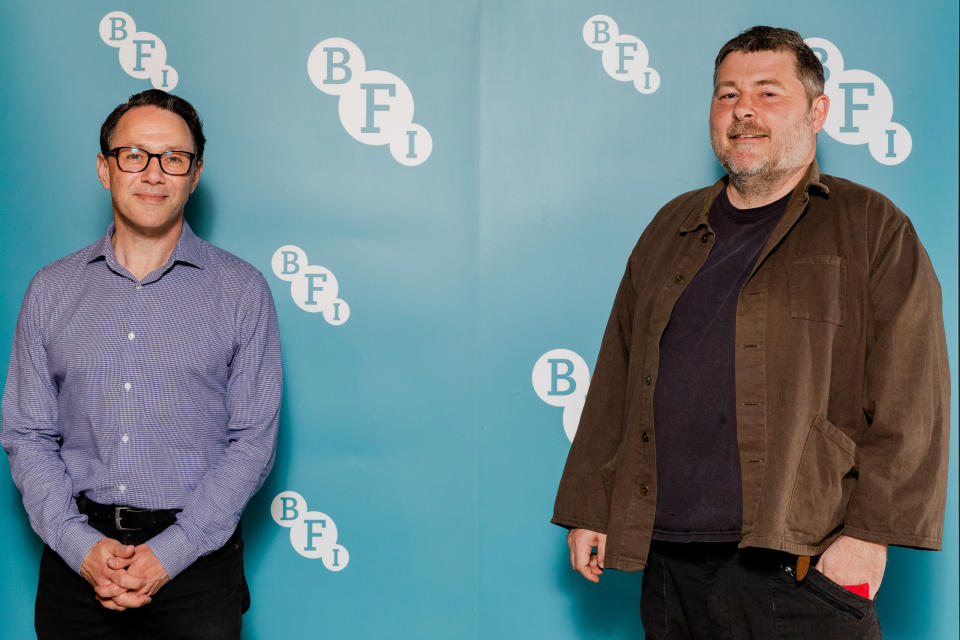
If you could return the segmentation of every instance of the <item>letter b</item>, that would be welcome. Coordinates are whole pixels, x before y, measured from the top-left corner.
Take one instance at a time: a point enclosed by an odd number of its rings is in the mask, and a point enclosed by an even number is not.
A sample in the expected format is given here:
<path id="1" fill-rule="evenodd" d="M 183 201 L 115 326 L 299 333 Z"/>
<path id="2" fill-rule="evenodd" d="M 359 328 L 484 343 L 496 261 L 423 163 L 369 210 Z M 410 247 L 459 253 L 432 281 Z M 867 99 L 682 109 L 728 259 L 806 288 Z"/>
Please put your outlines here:
<path id="1" fill-rule="evenodd" d="M 300 269 L 298 258 L 299 254 L 293 251 L 282 251 L 283 260 L 281 273 L 284 275 L 292 275 L 298 273 Z"/>
<path id="2" fill-rule="evenodd" d="M 575 352 L 567 349 L 553 349 L 540 356 L 534 365 L 531 378 L 534 390 L 545 403 L 552 406 L 567 406 L 586 394 L 589 383 L 589 368 L 581 356 Z"/>
<path id="3" fill-rule="evenodd" d="M 295 520 L 299 517 L 299 513 L 296 507 L 297 505 L 297 499 L 290 497 L 281 497 L 282 511 L 281 519 L 285 521 Z"/>
<path id="4" fill-rule="evenodd" d="M 619 30 L 617 24 L 610 16 L 602 14 L 597 14 L 587 19 L 582 28 L 582 37 L 587 46 L 597 51 L 601 51 L 608 47 L 619 36 Z"/>
<path id="5" fill-rule="evenodd" d="M 109 39 L 112 41 L 120 41 L 124 40 L 128 37 L 128 33 L 126 29 L 126 21 L 123 17 L 115 16 L 110 18 L 110 35 Z"/>
<path id="6" fill-rule="evenodd" d="M 601 20 L 595 20 L 591 23 L 594 25 L 594 33 L 593 44 L 607 44 L 610 40 L 610 26 L 608 22 Z"/>
<path id="7" fill-rule="evenodd" d="M 324 47 L 323 50 L 326 60 L 326 70 L 324 84 L 344 84 L 349 83 L 352 77 L 352 70 L 348 65 L 350 58 L 350 53 L 348 49 L 341 47 Z M 339 79 L 334 77 L 335 69 L 341 69 L 343 74 Z M 340 58 L 338 61 L 334 59 L 334 54 L 339 54 Z"/>
<path id="8" fill-rule="evenodd" d="M 556 396 L 562 396 L 571 395 L 576 389 L 576 382 L 572 376 L 574 369 L 574 364 L 571 360 L 564 358 L 550 359 L 548 361 L 551 367 L 551 388 L 547 395 Z M 565 383 L 565 387 L 562 391 L 557 383 L 562 379 Z M 560 373 L 560 365 L 565 366 L 565 371 Z"/>
<path id="9" fill-rule="evenodd" d="M 823 68 L 824 78 L 824 82 L 829 81 L 830 73 L 827 63 L 829 55 L 826 49 L 821 47 L 811 47 L 811 49 L 818 58 Z"/>

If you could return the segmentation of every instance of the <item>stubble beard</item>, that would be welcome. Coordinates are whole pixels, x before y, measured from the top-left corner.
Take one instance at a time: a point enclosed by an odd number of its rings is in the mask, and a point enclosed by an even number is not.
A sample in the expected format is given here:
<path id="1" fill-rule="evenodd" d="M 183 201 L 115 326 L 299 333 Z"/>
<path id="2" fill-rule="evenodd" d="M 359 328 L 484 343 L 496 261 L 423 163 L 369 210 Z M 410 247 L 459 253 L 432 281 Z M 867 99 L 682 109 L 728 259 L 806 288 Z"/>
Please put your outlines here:
<path id="1" fill-rule="evenodd" d="M 810 151 L 815 139 L 810 133 L 814 116 L 811 108 L 805 117 L 795 125 L 784 140 L 779 144 L 774 141 L 774 145 L 766 157 L 747 163 L 740 164 L 736 161 L 734 152 L 723 147 L 729 136 L 747 134 L 769 135 L 770 132 L 751 124 L 736 123 L 722 134 L 723 139 L 718 140 L 716 136 L 711 135 L 711 142 L 716 156 L 728 174 L 730 182 L 739 193 L 750 198 L 758 198 L 777 191 L 787 178 L 808 162 Z"/>

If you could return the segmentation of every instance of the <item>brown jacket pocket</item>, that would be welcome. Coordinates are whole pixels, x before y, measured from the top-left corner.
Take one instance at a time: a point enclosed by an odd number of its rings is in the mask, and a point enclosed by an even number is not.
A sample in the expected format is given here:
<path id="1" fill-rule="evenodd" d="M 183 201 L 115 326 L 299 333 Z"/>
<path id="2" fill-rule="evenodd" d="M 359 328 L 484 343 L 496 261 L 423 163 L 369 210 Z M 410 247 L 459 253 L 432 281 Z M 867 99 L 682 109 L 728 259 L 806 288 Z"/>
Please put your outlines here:
<path id="1" fill-rule="evenodd" d="M 818 416 L 809 431 L 802 453 L 786 519 L 786 538 L 791 541 L 807 545 L 818 545 L 843 524 L 847 506 L 854 487 L 855 479 L 856 444 L 847 436 L 822 416 Z"/>
<path id="2" fill-rule="evenodd" d="M 844 305 L 846 294 L 846 263 L 842 257 L 829 255 L 800 255 L 793 259 L 789 276 L 789 288 L 791 316 L 795 318 L 834 323 L 842 326 L 844 322 Z"/>
<path id="3" fill-rule="evenodd" d="M 600 472 L 608 508 L 612 505 L 612 497 L 614 482 L 616 474 L 616 465 L 620 451 L 600 468 Z"/>

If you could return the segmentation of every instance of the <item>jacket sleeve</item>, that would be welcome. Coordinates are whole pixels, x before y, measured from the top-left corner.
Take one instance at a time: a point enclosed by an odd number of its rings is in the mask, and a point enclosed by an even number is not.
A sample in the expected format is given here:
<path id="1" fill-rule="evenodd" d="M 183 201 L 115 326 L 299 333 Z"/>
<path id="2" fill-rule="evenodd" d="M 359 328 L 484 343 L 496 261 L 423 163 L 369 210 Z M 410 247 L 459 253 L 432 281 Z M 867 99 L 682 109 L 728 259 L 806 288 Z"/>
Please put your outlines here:
<path id="1" fill-rule="evenodd" d="M 634 262 L 637 252 L 635 247 L 622 278 L 606 328 L 578 428 L 570 449 L 557 493 L 552 523 L 569 528 L 583 528 L 603 533 L 607 530 L 609 515 L 609 494 L 605 488 L 604 471 L 610 471 L 620 445 L 627 393 L 629 361 L 636 292 L 634 280 Z"/>
<path id="2" fill-rule="evenodd" d="M 928 257 L 908 219 L 889 203 L 896 215 L 879 218 L 888 220 L 879 233 L 869 284 L 869 323 L 863 406 L 868 425 L 858 442 L 858 480 L 846 514 L 844 534 L 881 543 L 938 550 L 941 545 L 946 497 L 949 443 L 949 372 L 939 284 Z"/>
<path id="3" fill-rule="evenodd" d="M 30 523 L 35 532 L 77 572 L 88 552 L 103 535 L 87 524 L 87 517 L 80 514 L 73 496 L 73 486 L 60 453 L 60 428 L 58 422 L 58 389 L 50 370 L 43 339 L 44 297 L 43 271 L 32 280 L 26 293 L 14 334 L 13 344 L 2 404 L 2 428 L 0 440 L 8 455 L 13 479 L 21 493 Z"/>

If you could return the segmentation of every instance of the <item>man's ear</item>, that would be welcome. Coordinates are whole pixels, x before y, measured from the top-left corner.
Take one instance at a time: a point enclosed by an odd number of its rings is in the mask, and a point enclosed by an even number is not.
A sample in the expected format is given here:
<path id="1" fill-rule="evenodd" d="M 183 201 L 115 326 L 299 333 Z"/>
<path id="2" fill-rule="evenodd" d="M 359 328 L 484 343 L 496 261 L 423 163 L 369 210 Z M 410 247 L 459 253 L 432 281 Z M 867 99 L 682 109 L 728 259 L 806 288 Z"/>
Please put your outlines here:
<path id="1" fill-rule="evenodd" d="M 110 190 L 110 177 L 107 158 L 101 153 L 97 153 L 97 173 L 102 185 L 104 189 Z"/>
<path id="2" fill-rule="evenodd" d="M 822 94 L 815 98 L 811 106 L 813 113 L 813 125 L 815 134 L 821 130 L 828 114 L 830 105 L 830 101 L 828 95 Z"/>
<path id="3" fill-rule="evenodd" d="M 194 174 L 192 179 L 193 183 L 190 191 L 191 195 L 195 190 L 197 186 L 203 167 L 203 160 L 197 160 L 196 162 Z"/>

